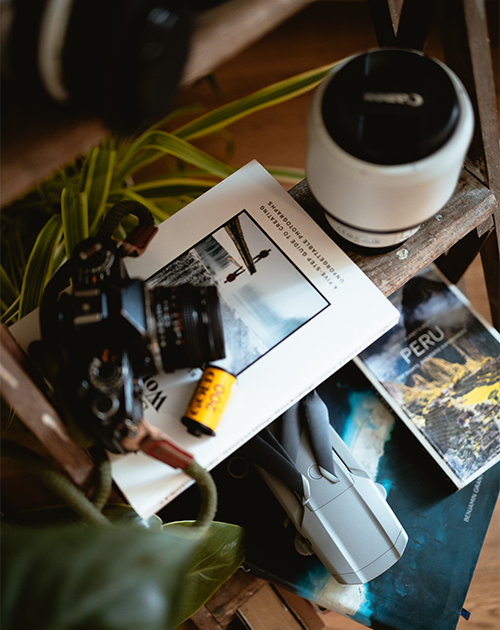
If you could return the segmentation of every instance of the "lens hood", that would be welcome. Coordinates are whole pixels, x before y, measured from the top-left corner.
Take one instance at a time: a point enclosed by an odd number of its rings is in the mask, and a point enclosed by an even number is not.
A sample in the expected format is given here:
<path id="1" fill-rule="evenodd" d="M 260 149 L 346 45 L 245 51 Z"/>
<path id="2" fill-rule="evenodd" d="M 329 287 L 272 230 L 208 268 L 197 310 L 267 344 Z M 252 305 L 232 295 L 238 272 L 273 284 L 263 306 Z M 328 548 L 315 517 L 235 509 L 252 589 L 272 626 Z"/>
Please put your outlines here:
<path id="1" fill-rule="evenodd" d="M 314 94 L 309 113 L 306 175 L 311 192 L 323 208 L 327 219 L 335 231 L 348 242 L 371 251 L 396 247 L 416 232 L 421 224 L 441 210 L 454 192 L 472 136 L 474 124 L 472 105 L 464 87 L 456 75 L 442 63 L 418 51 L 392 48 L 371 50 L 349 58 L 335 66 Z"/>

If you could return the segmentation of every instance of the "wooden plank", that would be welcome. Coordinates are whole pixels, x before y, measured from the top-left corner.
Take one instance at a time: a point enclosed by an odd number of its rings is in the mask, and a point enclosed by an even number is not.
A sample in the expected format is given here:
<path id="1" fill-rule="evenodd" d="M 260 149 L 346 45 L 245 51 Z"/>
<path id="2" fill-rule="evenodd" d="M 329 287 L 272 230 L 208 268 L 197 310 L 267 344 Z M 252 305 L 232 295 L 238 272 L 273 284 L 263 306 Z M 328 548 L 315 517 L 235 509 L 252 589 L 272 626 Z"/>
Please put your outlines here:
<path id="1" fill-rule="evenodd" d="M 192 616 L 189 621 L 191 626 L 193 626 L 198 630 L 223 630 L 223 626 L 220 625 L 214 618 L 210 611 L 204 606 L 203 606 L 195 612 Z"/>
<path id="2" fill-rule="evenodd" d="M 493 324 L 497 330 L 500 330 L 500 299 L 499 295 L 500 291 L 500 253 L 497 239 L 495 232 L 492 232 L 481 249 L 481 258 L 483 266 L 484 275 L 487 288 L 491 314 Z"/>
<path id="3" fill-rule="evenodd" d="M 457 243 L 441 257 L 437 259 L 436 263 L 441 270 L 452 283 L 456 284 L 462 277 L 479 252 L 485 241 L 490 235 L 489 231 L 478 237 L 478 230 L 473 230 Z"/>
<path id="4" fill-rule="evenodd" d="M 358 265 L 385 295 L 389 295 L 409 280 L 417 273 L 447 251 L 460 239 L 464 237 L 494 213 L 497 208 L 497 203 L 494 194 L 473 176 L 464 170 L 454 194 L 442 211 L 421 226 L 417 233 L 393 251 L 383 254 L 361 254 L 351 249 L 344 249 L 350 258 Z M 323 210 L 311 193 L 305 179 L 289 191 L 296 200 L 332 238 L 337 239 L 336 235 L 325 219 Z"/>
<path id="5" fill-rule="evenodd" d="M 205 606 L 211 613 L 213 617 L 222 627 L 226 627 L 238 609 L 242 606 L 260 590 L 267 582 L 242 569 L 238 569 L 233 575 L 208 601 Z"/>
<path id="6" fill-rule="evenodd" d="M 237 610 L 242 606 L 260 590 L 267 582 L 239 568 L 214 594 L 191 618 L 191 620 L 198 630 L 222 630 L 228 626 Z"/>
<path id="7" fill-rule="evenodd" d="M 278 586 L 273 587 L 278 591 L 280 595 L 287 605 L 301 621 L 304 626 L 309 630 L 323 630 L 325 625 L 319 614 L 316 611 L 315 607 L 310 602 L 287 590 Z"/>
<path id="8" fill-rule="evenodd" d="M 243 618 L 251 630 L 311 630 L 297 620 L 284 603 L 278 596 L 270 584 L 266 584 L 255 595 L 239 608 L 239 613 Z"/>
<path id="9" fill-rule="evenodd" d="M 42 392 L 43 385 L 32 371 L 27 358 L 7 330 L 2 325 L 0 332 L 1 351 L 0 358 L 0 378 L 2 397 L 6 403 L 12 406 L 19 417 L 38 439 L 44 448 L 58 463 L 77 486 L 85 488 L 90 479 L 94 465 L 88 453 L 74 442 L 68 433 L 57 412 Z"/>
<path id="10" fill-rule="evenodd" d="M 182 81 L 183 86 L 191 84 L 198 79 L 204 76 L 226 61 L 230 59 L 274 29 L 281 23 L 306 6 L 313 0 L 232 0 L 201 14 L 197 19 L 196 27 L 189 56 Z"/>

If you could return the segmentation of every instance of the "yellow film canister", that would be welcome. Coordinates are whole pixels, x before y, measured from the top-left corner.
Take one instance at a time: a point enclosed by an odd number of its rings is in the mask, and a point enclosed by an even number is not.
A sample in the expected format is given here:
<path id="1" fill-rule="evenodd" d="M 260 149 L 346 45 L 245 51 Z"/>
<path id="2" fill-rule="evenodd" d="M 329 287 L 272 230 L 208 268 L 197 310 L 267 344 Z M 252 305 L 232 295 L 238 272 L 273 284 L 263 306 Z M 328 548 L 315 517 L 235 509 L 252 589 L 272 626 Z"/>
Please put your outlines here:
<path id="1" fill-rule="evenodd" d="M 236 378 L 228 372 L 213 366 L 208 366 L 204 371 L 197 387 L 181 420 L 191 434 L 198 436 L 204 434 L 213 436 L 227 407 L 236 385 Z"/>

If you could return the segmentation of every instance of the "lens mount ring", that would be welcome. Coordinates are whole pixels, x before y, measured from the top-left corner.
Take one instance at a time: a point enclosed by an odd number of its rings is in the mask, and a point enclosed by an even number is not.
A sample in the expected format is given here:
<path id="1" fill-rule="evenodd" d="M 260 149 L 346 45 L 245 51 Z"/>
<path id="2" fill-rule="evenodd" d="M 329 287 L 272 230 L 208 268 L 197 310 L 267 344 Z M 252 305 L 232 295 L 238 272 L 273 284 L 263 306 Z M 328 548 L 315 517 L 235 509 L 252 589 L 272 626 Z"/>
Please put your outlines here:
<path id="1" fill-rule="evenodd" d="M 218 295 L 215 287 L 201 287 L 186 283 L 178 285 L 164 285 L 160 283 L 155 285 L 148 295 L 147 313 L 148 331 L 156 353 L 155 360 L 162 366 L 158 371 L 172 372 L 178 369 L 199 367 L 205 363 L 225 357 L 221 320 L 218 308 Z"/>

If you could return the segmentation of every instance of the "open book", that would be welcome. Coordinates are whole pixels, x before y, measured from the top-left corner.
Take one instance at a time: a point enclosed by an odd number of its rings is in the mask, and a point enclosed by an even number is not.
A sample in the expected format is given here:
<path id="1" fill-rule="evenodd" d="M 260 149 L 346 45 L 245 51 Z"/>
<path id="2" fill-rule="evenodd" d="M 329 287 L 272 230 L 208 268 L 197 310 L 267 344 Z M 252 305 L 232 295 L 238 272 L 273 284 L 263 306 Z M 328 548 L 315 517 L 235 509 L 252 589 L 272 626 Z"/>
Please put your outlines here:
<path id="1" fill-rule="evenodd" d="M 477 313 L 456 286 L 450 284 L 434 265 L 416 276 L 389 298 L 401 313 L 400 323 L 359 355 L 356 362 L 388 403 L 405 423 L 457 488 L 465 487 L 500 460 L 500 334 Z"/>
<path id="2" fill-rule="evenodd" d="M 365 275 L 319 227 L 266 170 L 256 162 L 252 162 L 223 181 L 162 224 L 145 253 L 137 259 L 126 259 L 130 276 L 146 279 L 149 284 L 175 285 L 187 282 L 197 285 L 216 284 L 219 290 L 227 358 L 214 363 L 237 377 L 236 391 L 214 437 L 197 437 L 188 433 L 181 419 L 201 376 L 201 369 L 178 370 L 172 374 L 162 374 L 147 380 L 144 399 L 145 417 L 192 453 L 202 466 L 211 469 L 293 404 L 398 322 L 398 312 Z M 144 517 L 155 513 L 193 482 L 187 475 L 141 453 L 113 457 L 113 477 L 133 508 Z M 236 223 L 254 261 L 255 272 L 250 274 L 231 236 Z"/>

